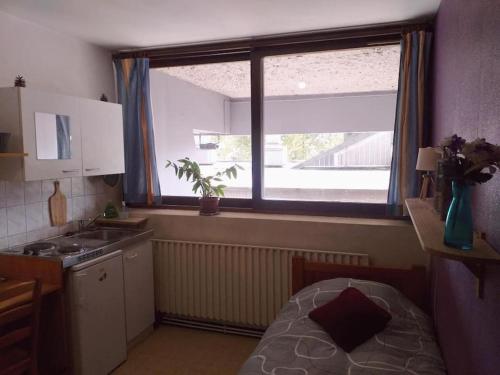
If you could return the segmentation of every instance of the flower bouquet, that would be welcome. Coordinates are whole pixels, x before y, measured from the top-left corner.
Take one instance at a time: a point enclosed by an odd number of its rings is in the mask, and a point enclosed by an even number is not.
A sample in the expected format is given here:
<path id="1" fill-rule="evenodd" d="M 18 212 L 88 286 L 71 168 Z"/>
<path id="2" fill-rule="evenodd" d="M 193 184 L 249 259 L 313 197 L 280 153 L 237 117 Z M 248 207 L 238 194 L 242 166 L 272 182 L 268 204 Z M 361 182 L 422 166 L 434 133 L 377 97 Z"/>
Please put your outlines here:
<path id="1" fill-rule="evenodd" d="M 492 178 L 497 169 L 500 169 L 500 146 L 486 142 L 484 138 L 479 138 L 471 142 L 468 142 L 455 134 L 451 137 L 447 138 L 441 143 L 441 147 L 443 154 L 443 158 L 447 163 L 446 173 L 451 179 L 460 183 L 473 185 L 486 182 Z"/>
<path id="2" fill-rule="evenodd" d="M 447 178 L 451 179 L 453 198 L 447 212 L 445 228 L 444 244 L 463 250 L 472 250 L 473 235 L 471 201 L 471 186 L 487 182 L 500 167 L 500 146 L 486 142 L 484 138 L 478 138 L 470 143 L 456 134 L 440 143 L 443 155 L 443 172 Z"/>

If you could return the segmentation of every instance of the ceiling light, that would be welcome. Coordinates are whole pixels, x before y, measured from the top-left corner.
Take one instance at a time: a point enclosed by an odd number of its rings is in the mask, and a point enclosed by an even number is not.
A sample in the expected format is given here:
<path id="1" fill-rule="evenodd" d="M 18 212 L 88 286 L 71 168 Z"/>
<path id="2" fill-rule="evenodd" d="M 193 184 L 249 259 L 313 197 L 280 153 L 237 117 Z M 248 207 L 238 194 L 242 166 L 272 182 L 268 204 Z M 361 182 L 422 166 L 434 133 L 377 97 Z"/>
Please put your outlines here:
<path id="1" fill-rule="evenodd" d="M 297 84 L 298 88 L 300 89 L 304 89 L 306 87 L 306 83 L 303 81 L 299 81 Z"/>

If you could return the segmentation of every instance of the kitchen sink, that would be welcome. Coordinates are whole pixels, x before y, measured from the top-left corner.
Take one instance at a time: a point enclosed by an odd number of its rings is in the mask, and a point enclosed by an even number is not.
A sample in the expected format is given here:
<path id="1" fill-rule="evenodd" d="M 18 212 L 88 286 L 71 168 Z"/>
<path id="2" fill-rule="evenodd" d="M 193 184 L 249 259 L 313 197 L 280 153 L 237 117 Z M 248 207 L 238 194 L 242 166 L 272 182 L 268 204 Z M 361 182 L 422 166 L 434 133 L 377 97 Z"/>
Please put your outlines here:
<path id="1" fill-rule="evenodd" d="M 124 230 L 106 229 L 100 229 L 75 235 L 74 238 L 83 239 L 89 239 L 107 241 L 116 241 L 133 236 L 135 233 L 131 231 Z"/>

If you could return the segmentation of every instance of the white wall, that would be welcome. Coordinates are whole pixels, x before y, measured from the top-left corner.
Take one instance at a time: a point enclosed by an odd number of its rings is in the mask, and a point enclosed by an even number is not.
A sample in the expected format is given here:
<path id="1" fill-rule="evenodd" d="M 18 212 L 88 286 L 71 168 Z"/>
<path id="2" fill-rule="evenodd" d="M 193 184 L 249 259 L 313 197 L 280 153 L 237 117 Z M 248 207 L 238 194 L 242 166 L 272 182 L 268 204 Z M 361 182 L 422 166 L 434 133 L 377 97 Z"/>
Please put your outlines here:
<path id="1" fill-rule="evenodd" d="M 208 217 L 199 215 L 197 211 L 184 210 L 146 209 L 132 209 L 132 215 L 149 217 L 147 226 L 155 231 L 155 238 L 215 243 L 236 244 L 345 252 L 352 253 L 365 253 L 369 255 L 371 265 L 381 267 L 409 268 L 413 265 L 427 265 L 429 255 L 421 250 L 412 222 L 393 220 L 350 218 L 305 216 L 230 212 L 224 212 L 217 216 Z"/>
<path id="2" fill-rule="evenodd" d="M 97 99 L 105 92 L 110 101 L 114 101 L 115 95 L 111 53 L 104 49 L 74 38 L 0 12 L 0 87 L 9 87 L 13 86 L 16 75 L 21 74 L 25 77 L 28 87 L 61 94 Z M 54 191 L 53 181 L 8 182 L 0 180 L 0 249 L 60 234 L 73 229 L 72 221 L 86 218 L 102 211 L 108 201 L 114 201 L 116 205 L 122 200 L 121 187 L 111 188 L 105 186 L 99 177 L 78 177 L 59 180 L 61 188 L 68 200 L 67 219 L 68 225 L 61 227 L 51 227 L 49 219 L 48 198 Z"/>
<path id="3" fill-rule="evenodd" d="M 298 98 L 269 98 L 265 100 L 264 109 L 264 125 L 266 134 L 284 134 L 309 132 L 314 133 L 347 132 L 355 130 L 362 131 L 392 131 L 394 127 L 396 100 L 396 93 L 381 93 L 379 94 L 364 94 L 345 96 Z M 247 134 L 250 127 L 250 100 L 231 101 L 230 114 L 231 134 Z"/>
<path id="4" fill-rule="evenodd" d="M 196 149 L 193 136 L 193 129 L 222 133 L 227 131 L 226 104 L 229 98 L 216 92 L 204 89 L 158 71 L 150 70 L 151 93 L 155 134 L 155 145 L 159 177 L 162 185 L 162 194 L 177 195 L 184 195 L 191 192 L 191 185 L 186 183 L 180 183 L 174 175 L 173 170 L 164 168 L 167 160 L 176 160 L 187 156 L 200 162 L 206 161 L 209 151 Z M 168 185 L 168 191 L 164 190 Z"/>
<path id="5" fill-rule="evenodd" d="M 115 97 L 114 82 L 114 75 L 112 67 L 111 52 L 70 36 L 43 27 L 0 12 L 0 87 L 8 87 L 13 86 L 16 75 L 20 74 L 24 76 L 29 87 L 57 93 L 96 99 L 104 92 L 111 102 Z"/>

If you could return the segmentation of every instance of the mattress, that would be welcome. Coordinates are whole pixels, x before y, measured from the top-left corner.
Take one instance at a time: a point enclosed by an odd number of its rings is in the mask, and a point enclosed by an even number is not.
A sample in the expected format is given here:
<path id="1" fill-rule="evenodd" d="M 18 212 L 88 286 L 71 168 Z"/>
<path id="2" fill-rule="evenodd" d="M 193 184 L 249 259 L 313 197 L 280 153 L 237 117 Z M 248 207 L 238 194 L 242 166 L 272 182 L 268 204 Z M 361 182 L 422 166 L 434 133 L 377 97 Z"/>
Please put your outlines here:
<path id="1" fill-rule="evenodd" d="M 239 375 L 269 374 L 276 375 L 326 375 L 343 374 L 352 375 L 383 374 L 444 375 L 446 371 L 433 331 L 431 321 L 425 313 L 405 297 L 396 289 L 388 285 L 370 281 L 341 278 L 318 282 L 306 287 L 291 298 L 281 311 L 277 318 L 269 327 L 255 350 L 240 370 Z M 338 296 L 341 291 L 350 286 L 360 290 L 373 301 L 391 313 L 392 317 L 385 329 L 362 344 L 349 353 L 344 352 L 319 325 L 308 318 L 308 314 L 311 310 L 328 302 Z"/>

